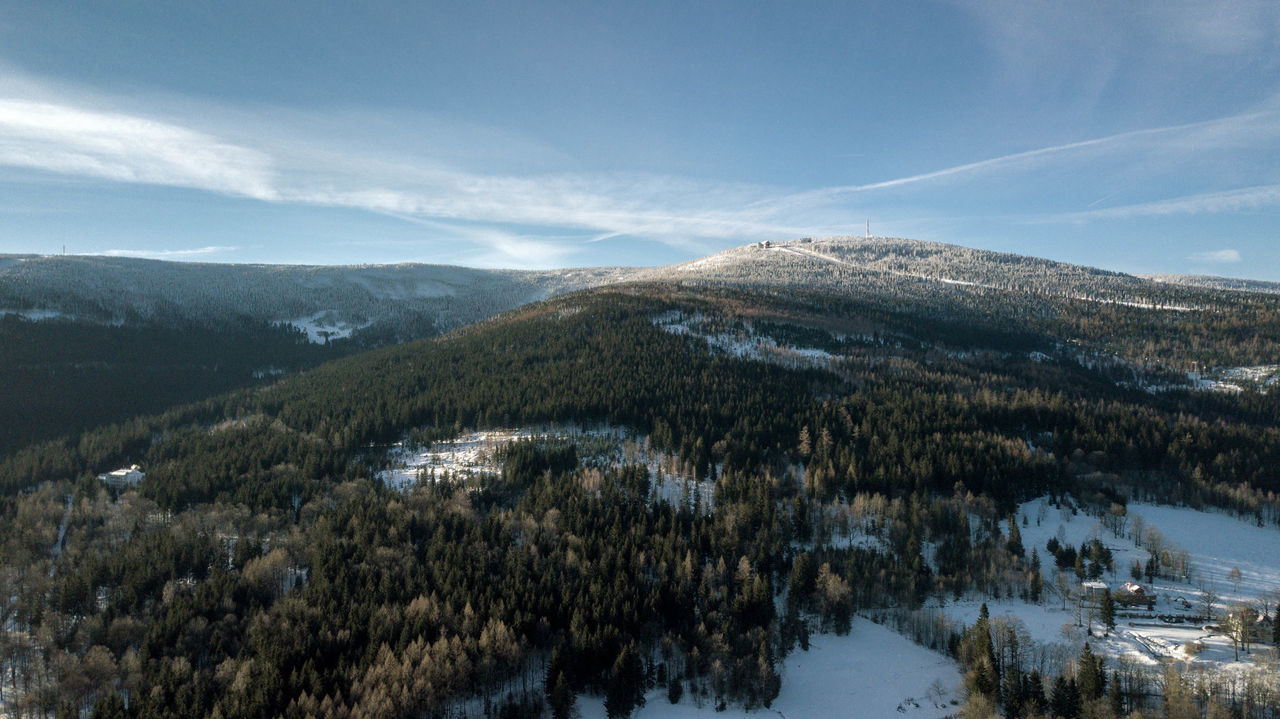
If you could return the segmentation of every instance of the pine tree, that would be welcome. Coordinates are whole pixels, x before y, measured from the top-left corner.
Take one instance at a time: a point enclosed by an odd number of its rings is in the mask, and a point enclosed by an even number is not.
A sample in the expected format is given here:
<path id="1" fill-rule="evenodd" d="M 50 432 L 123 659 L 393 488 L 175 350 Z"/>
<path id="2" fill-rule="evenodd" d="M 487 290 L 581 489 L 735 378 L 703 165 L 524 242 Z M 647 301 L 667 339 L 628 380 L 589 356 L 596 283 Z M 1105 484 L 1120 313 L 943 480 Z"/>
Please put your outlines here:
<path id="1" fill-rule="evenodd" d="M 1043 678 L 1037 670 L 1032 670 L 1026 679 L 1026 688 L 1025 693 L 1029 703 L 1036 713 L 1043 714 L 1047 711 L 1049 704 L 1048 699 L 1045 694 Z"/>
<path id="2" fill-rule="evenodd" d="M 683 694 L 683 681 L 678 677 L 672 676 L 669 681 L 667 696 L 669 703 L 674 705 L 679 703 Z"/>
<path id="3" fill-rule="evenodd" d="M 1060 675 L 1056 679 L 1049 703 L 1053 714 L 1064 719 L 1078 719 L 1082 711 L 1082 701 L 1081 694 L 1075 678 L 1068 679 Z"/>
<path id="4" fill-rule="evenodd" d="M 973 648 L 970 660 L 972 667 L 972 680 L 974 690 L 997 700 L 1001 684 L 989 622 L 989 611 L 984 601 L 980 608 L 979 618 L 972 629 Z"/>
<path id="5" fill-rule="evenodd" d="M 1021 534 L 1015 515 L 1010 515 L 1008 520 L 1009 528 L 1009 537 L 1007 541 L 1007 548 L 1010 553 L 1016 557 L 1022 557 L 1024 553 L 1024 548 L 1021 539 Z"/>
<path id="6" fill-rule="evenodd" d="M 557 672 L 554 681 L 547 691 L 548 697 L 548 702 L 551 707 L 554 719 L 567 719 L 572 716 L 576 697 L 563 671 Z"/>
<path id="7" fill-rule="evenodd" d="M 1105 675 L 1101 660 L 1092 651 L 1090 646 L 1086 641 L 1079 659 L 1078 676 L 1079 693 L 1084 701 L 1090 701 L 1100 698 L 1103 694 L 1105 679 Z"/>
<path id="8" fill-rule="evenodd" d="M 1030 569 L 1031 573 L 1030 584 L 1030 600 L 1034 603 L 1039 603 L 1042 594 L 1043 586 L 1043 578 L 1040 566 L 1040 561 L 1037 549 L 1033 548 L 1030 561 Z"/>
<path id="9" fill-rule="evenodd" d="M 635 708 L 644 704 L 644 673 L 640 658 L 632 644 L 627 644 L 619 653 L 613 665 L 607 686 L 605 708 L 610 719 L 628 718 Z"/>
<path id="10" fill-rule="evenodd" d="M 1109 589 L 1104 591 L 1101 601 L 1101 605 L 1100 610 L 1101 618 L 1106 628 L 1106 635 L 1115 629 L 1115 622 L 1116 614 L 1114 602 Z"/>
<path id="11" fill-rule="evenodd" d="M 1010 667 L 1005 670 L 1001 692 L 1006 714 L 1011 717 L 1018 714 L 1028 698 L 1026 693 L 1027 685 L 1024 677 L 1016 668 Z"/>
<path id="12" fill-rule="evenodd" d="M 1117 671 L 1113 671 L 1110 678 L 1108 696 L 1110 707 L 1115 717 L 1124 717 L 1124 703 Z"/>

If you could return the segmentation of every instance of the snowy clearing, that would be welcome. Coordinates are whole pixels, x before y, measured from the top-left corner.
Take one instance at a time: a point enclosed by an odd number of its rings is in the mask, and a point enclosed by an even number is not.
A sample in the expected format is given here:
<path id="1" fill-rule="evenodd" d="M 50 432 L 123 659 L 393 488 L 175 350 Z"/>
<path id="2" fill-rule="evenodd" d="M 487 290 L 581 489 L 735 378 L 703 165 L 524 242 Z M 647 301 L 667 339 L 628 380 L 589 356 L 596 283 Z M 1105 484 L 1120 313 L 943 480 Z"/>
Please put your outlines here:
<path id="1" fill-rule="evenodd" d="M 288 320 L 285 323 L 306 331 L 310 343 L 323 344 L 328 340 L 334 340 L 348 338 L 354 332 L 370 325 L 370 321 L 360 322 L 350 322 L 340 319 L 337 313 L 331 310 L 324 310 L 306 317 Z"/>
<path id="2" fill-rule="evenodd" d="M 42 309 L 27 309 L 25 310 L 0 308 L 0 316 L 7 315 L 16 315 L 24 318 L 30 321 L 39 321 L 67 317 L 73 319 L 72 317 L 56 310 Z"/>
<path id="3" fill-rule="evenodd" d="M 714 702 L 704 697 L 699 707 L 687 692 L 679 704 L 670 705 L 662 688 L 646 694 L 646 704 L 632 715 L 638 719 L 649 717 L 784 717 L 788 719 L 843 717 L 906 717 L 914 719 L 940 719 L 958 712 L 960 672 L 957 664 L 947 657 L 917 645 L 889 629 L 857 616 L 848 635 L 813 635 L 809 652 L 796 648 L 783 663 L 781 692 L 770 707 L 749 711 L 731 705 L 724 712 L 716 712 Z M 583 719 L 602 719 L 607 716 L 601 698 L 581 696 L 576 703 Z"/>
<path id="4" fill-rule="evenodd" d="M 779 343 L 771 337 L 756 333 L 749 323 L 744 323 L 744 330 L 732 332 L 710 332 L 703 326 L 707 319 L 700 315 L 685 315 L 679 312 L 671 312 L 653 319 L 657 326 L 672 334 L 702 338 L 713 351 L 737 358 L 767 362 L 791 368 L 804 367 L 830 368 L 832 363 L 843 359 L 822 349 L 807 347 L 795 347 Z"/>
<path id="5" fill-rule="evenodd" d="M 1280 531 L 1222 513 L 1130 502 L 1125 526 L 1120 531 L 1104 526 L 1097 516 L 1050 506 L 1046 497 L 1022 504 L 1018 512 L 1023 545 L 1029 555 L 1033 547 L 1039 552 L 1045 583 L 1045 597 L 1041 604 L 1027 604 L 1016 598 L 984 599 L 993 618 L 1018 619 L 1033 640 L 1047 646 L 1058 645 L 1063 656 L 1074 656 L 1087 639 L 1098 654 L 1114 658 L 1125 657 L 1139 665 L 1153 666 L 1172 660 L 1213 669 L 1243 671 L 1267 653 L 1260 646 L 1236 660 L 1231 640 L 1221 632 L 1204 629 L 1205 588 L 1216 594 L 1214 625 L 1238 602 L 1254 602 L 1266 593 L 1280 589 Z M 1130 567 L 1135 561 L 1145 564 L 1153 541 L 1172 557 L 1182 556 L 1191 563 L 1187 580 L 1159 578 L 1139 582 L 1156 596 L 1154 610 L 1117 608 L 1116 632 L 1105 638 L 1096 611 L 1058 593 L 1055 584 L 1077 593 L 1080 585 L 1070 567 L 1060 574 L 1045 546 L 1051 537 L 1074 548 L 1095 537 L 1113 553 L 1113 570 L 1100 577 L 1113 591 L 1131 580 Z M 954 619 L 972 625 L 984 600 L 970 597 L 944 605 L 941 610 Z M 1133 534 L 1140 527 L 1144 547 L 1136 546 Z M 1274 616 L 1276 605 L 1272 599 L 1269 609 Z"/>
<path id="6" fill-rule="evenodd" d="M 1280 382 L 1280 365 L 1269 365 L 1247 366 L 1215 369 L 1204 374 L 1192 372 L 1187 375 L 1193 388 L 1202 390 L 1224 392 L 1241 392 L 1247 387 L 1254 387 L 1265 391 Z"/>
<path id="7" fill-rule="evenodd" d="M 468 477 L 494 476 L 502 472 L 496 458 L 497 449 L 512 442 L 530 439 L 571 441 L 577 446 L 581 463 L 590 466 L 613 466 L 625 464 L 640 464 L 648 468 L 654 496 L 673 503 L 698 500 L 709 510 L 714 503 L 714 482 L 696 479 L 688 467 L 682 467 L 676 456 L 650 449 L 646 440 L 625 429 L 610 426 L 584 427 L 577 425 L 545 425 L 547 426 L 476 431 L 422 448 L 412 448 L 401 442 L 387 451 L 392 467 L 377 474 L 378 478 L 389 487 L 403 490 L 412 487 L 421 478 L 429 481 L 446 473 Z"/>

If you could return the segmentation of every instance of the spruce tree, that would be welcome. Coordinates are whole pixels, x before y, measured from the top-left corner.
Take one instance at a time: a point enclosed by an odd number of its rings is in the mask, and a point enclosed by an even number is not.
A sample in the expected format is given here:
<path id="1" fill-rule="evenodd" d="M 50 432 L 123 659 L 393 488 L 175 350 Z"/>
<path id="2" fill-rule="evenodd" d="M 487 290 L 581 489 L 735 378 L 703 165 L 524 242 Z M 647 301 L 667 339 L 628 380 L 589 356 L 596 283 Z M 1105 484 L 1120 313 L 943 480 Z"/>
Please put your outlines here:
<path id="1" fill-rule="evenodd" d="M 617 719 L 629 717 L 635 708 L 644 704 L 644 674 L 642 664 L 633 644 L 627 644 L 619 653 L 613 665 L 609 678 L 606 694 L 605 708 L 610 719 Z"/>
<path id="2" fill-rule="evenodd" d="M 1124 717 L 1124 704 L 1117 671 L 1112 671 L 1109 683 L 1109 689 L 1108 694 L 1109 704 L 1113 714 L 1117 717 Z"/>
<path id="3" fill-rule="evenodd" d="M 1039 555 L 1037 550 L 1033 548 L 1030 561 L 1030 569 L 1031 573 L 1030 582 L 1030 599 L 1032 603 L 1039 603 L 1042 594 L 1043 586 L 1043 577 L 1041 572 Z"/>
<path id="4" fill-rule="evenodd" d="M 674 705 L 679 703 L 683 694 L 683 681 L 678 677 L 672 676 L 669 681 L 667 696 L 668 702 Z"/>
<path id="5" fill-rule="evenodd" d="M 1022 557 L 1024 553 L 1024 548 L 1021 539 L 1021 534 L 1015 515 L 1010 515 L 1008 520 L 1009 528 L 1009 537 L 1007 543 L 1007 548 L 1010 553 L 1016 557 Z"/>
<path id="6" fill-rule="evenodd" d="M 1044 690 L 1044 682 L 1041 674 L 1036 670 L 1032 670 L 1026 679 L 1026 689 L 1025 693 L 1028 699 L 1029 704 L 1033 707 L 1035 712 L 1043 715 L 1047 710 L 1049 706 L 1049 702 Z"/>
<path id="7" fill-rule="evenodd" d="M 985 602 L 981 605 L 979 618 L 973 629 L 976 648 L 973 659 L 974 665 L 974 686 L 976 690 L 997 700 L 1001 684 L 997 661 L 995 656 L 994 645 L 990 632 L 989 617 L 989 611 Z"/>
<path id="8" fill-rule="evenodd" d="M 1116 614 L 1114 602 L 1109 589 L 1103 592 L 1100 610 L 1101 618 L 1106 628 L 1106 635 L 1115 629 L 1115 616 Z"/>
<path id="9" fill-rule="evenodd" d="M 1105 682 L 1105 674 L 1101 661 L 1092 651 L 1090 646 L 1086 641 L 1079 659 L 1078 676 L 1079 692 L 1084 701 L 1090 701 L 1100 698 L 1103 694 Z"/>
<path id="10" fill-rule="evenodd" d="M 563 671 L 557 672 L 552 684 L 547 690 L 548 700 L 554 719 L 567 719 L 573 715 L 573 707 L 576 697 Z"/>
<path id="11" fill-rule="evenodd" d="M 1081 716 L 1083 703 L 1080 690 L 1075 678 L 1067 679 L 1060 675 L 1056 679 L 1049 703 L 1053 714 L 1064 719 L 1077 719 Z"/>

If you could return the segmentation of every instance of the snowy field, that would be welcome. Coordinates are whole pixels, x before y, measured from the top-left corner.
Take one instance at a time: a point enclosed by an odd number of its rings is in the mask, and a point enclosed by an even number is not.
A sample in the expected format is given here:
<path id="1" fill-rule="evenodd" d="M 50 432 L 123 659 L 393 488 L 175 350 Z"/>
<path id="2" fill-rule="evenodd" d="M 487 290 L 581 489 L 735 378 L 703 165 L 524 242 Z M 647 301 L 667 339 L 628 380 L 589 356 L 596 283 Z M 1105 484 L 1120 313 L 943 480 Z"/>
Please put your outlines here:
<path id="1" fill-rule="evenodd" d="M 0 308 L 0 315 L 4 315 L 11 314 L 20 316 L 30 321 L 38 321 L 66 317 L 71 318 L 59 311 L 46 309 L 8 309 Z"/>
<path id="2" fill-rule="evenodd" d="M 1253 602 L 1266 593 L 1280 590 L 1280 532 L 1224 513 L 1136 503 L 1128 504 L 1128 522 L 1121 537 L 1103 525 L 1097 517 L 1053 507 L 1043 499 L 1022 504 L 1017 515 L 1029 521 L 1021 529 L 1023 545 L 1029 555 L 1033 547 L 1039 552 L 1046 591 L 1041 605 L 1027 604 L 1016 598 L 986 599 L 991 617 L 1019 620 L 1033 640 L 1045 645 L 1061 645 L 1063 654 L 1074 656 L 1086 639 L 1098 653 L 1112 657 L 1127 657 L 1136 663 L 1153 666 L 1169 659 L 1219 669 L 1243 669 L 1270 652 L 1260 647 L 1237 662 L 1229 637 L 1204 629 L 1205 621 L 1190 618 L 1203 612 L 1203 588 L 1216 593 L 1215 617 L 1221 618 L 1236 601 Z M 1189 581 L 1158 579 L 1148 584 L 1145 579 L 1140 582 L 1158 595 L 1154 611 L 1118 609 L 1116 631 L 1109 637 L 1102 637 L 1102 625 L 1087 607 L 1077 616 L 1075 601 L 1063 601 L 1054 590 L 1056 567 L 1045 545 L 1052 536 L 1077 548 L 1086 541 L 1095 537 L 1112 551 L 1114 571 L 1100 577 L 1114 590 L 1131 580 L 1129 569 L 1134 560 L 1145 563 L 1149 550 L 1135 546 L 1131 533 L 1140 524 L 1145 534 L 1156 528 L 1170 553 L 1185 553 L 1192 563 Z M 946 604 L 941 610 L 951 617 L 970 625 L 976 620 L 982 599 L 971 598 Z M 1165 623 L 1158 615 L 1188 617 L 1184 623 Z M 1074 591 L 1079 588 L 1072 570 L 1064 572 Z M 1232 569 L 1239 569 L 1239 582 L 1231 579 Z"/>
<path id="3" fill-rule="evenodd" d="M 669 704 L 664 689 L 653 690 L 646 697 L 646 704 L 632 715 L 637 718 L 783 717 L 790 719 L 852 717 L 906 717 L 912 719 L 940 719 L 957 713 L 961 675 L 957 664 L 947 657 L 917 645 L 889 629 L 858 616 L 847 636 L 813 635 L 808 653 L 797 649 L 784 660 L 781 692 L 770 708 L 762 708 L 749 712 L 731 705 L 725 712 L 716 712 L 714 702 L 706 698 L 698 707 L 687 692 L 678 705 Z M 583 696 L 576 703 L 583 719 L 605 719 L 603 699 Z"/>
<path id="4" fill-rule="evenodd" d="M 1280 383 L 1280 365 L 1260 365 L 1218 369 L 1204 375 L 1189 372 L 1188 377 L 1194 388 L 1204 390 L 1224 392 L 1238 392 L 1247 387 L 1252 387 L 1267 390 Z"/>
<path id="5" fill-rule="evenodd" d="M 746 332 L 709 332 L 702 326 L 706 319 L 701 315 L 687 315 L 677 311 L 667 313 L 655 318 L 655 324 L 669 333 L 697 337 L 705 340 L 713 351 L 741 359 L 748 359 L 772 363 L 791 368 L 804 367 L 830 368 L 832 363 L 842 358 L 819 348 L 797 347 L 781 344 L 769 336 L 758 334 L 745 322 Z"/>
<path id="6" fill-rule="evenodd" d="M 463 475 L 496 475 L 501 471 L 494 457 L 497 449 L 508 443 L 537 436 L 531 429 L 512 429 L 475 432 L 449 440 L 436 443 L 424 448 L 412 449 L 402 443 L 394 446 L 387 454 L 393 468 L 378 473 L 378 477 L 389 487 L 401 489 L 413 486 L 419 478 L 428 479 L 448 473 Z"/>
<path id="7" fill-rule="evenodd" d="M 348 338 L 353 332 L 368 326 L 371 322 L 355 323 L 346 321 L 339 318 L 337 313 L 331 310 L 317 312 L 307 317 L 286 320 L 286 323 L 305 331 L 310 342 L 317 344 L 324 344 L 326 340 L 334 340 Z"/>
<path id="8" fill-rule="evenodd" d="M 1047 559 L 1045 545 L 1050 537 L 1057 536 L 1059 526 L 1065 540 L 1078 548 L 1082 542 L 1095 536 L 1114 552 L 1115 583 L 1110 575 L 1103 578 L 1115 585 L 1129 579 L 1129 568 L 1133 561 L 1145 562 L 1149 554 L 1146 548 L 1138 548 L 1130 535 L 1136 525 L 1135 516 L 1141 517 L 1145 529 L 1156 528 L 1174 551 L 1187 551 L 1193 567 L 1189 583 L 1156 581 L 1156 591 L 1178 594 L 1199 594 L 1202 583 L 1219 594 L 1220 609 L 1235 601 L 1251 601 L 1268 591 L 1280 589 L 1280 531 L 1273 527 L 1259 527 L 1254 523 L 1222 512 L 1137 503 L 1129 503 L 1125 536 L 1117 537 L 1096 518 L 1081 513 L 1074 515 L 1049 506 L 1043 499 L 1023 504 L 1018 515 L 1028 517 L 1028 526 L 1022 527 L 1023 543 L 1029 553 L 1034 545 L 1040 552 L 1047 579 L 1052 575 L 1051 557 Z M 1239 586 L 1229 579 L 1232 568 L 1241 570 Z M 1044 514 L 1037 527 L 1043 501 Z"/>
<path id="9" fill-rule="evenodd" d="M 403 489 L 411 487 L 422 478 L 429 481 L 446 473 L 465 476 L 494 476 L 502 471 L 495 457 L 498 449 L 512 442 L 529 439 L 554 439 L 571 441 L 576 444 L 581 462 L 589 466 L 640 464 L 648 468 L 655 495 L 674 503 L 682 501 L 687 492 L 690 502 L 700 498 L 704 507 L 712 508 L 714 498 L 714 483 L 704 480 L 698 480 L 681 467 L 675 456 L 648 448 L 645 440 L 622 428 L 605 426 L 585 428 L 577 425 L 550 425 L 546 426 L 477 431 L 424 447 L 412 448 L 402 443 L 396 445 L 387 453 L 392 467 L 377 474 L 388 487 Z"/>

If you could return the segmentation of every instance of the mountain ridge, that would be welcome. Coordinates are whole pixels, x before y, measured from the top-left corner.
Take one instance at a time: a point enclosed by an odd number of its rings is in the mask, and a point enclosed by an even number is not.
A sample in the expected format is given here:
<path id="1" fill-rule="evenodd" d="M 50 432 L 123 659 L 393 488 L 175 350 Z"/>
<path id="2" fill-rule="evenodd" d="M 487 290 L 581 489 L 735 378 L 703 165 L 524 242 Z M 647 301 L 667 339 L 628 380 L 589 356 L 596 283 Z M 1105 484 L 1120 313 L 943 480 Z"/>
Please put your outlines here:
<path id="1" fill-rule="evenodd" d="M 221 320 L 244 317 L 305 327 L 314 315 L 329 313 L 334 337 L 377 333 L 376 342 L 401 341 L 467 324 L 525 303 L 583 289 L 635 281 L 674 281 L 742 285 L 813 287 L 855 292 L 901 292 L 906 281 L 949 290 L 1030 292 L 1164 309 L 1192 309 L 1214 304 L 1214 290 L 1280 293 L 1280 284 L 1197 276 L 1137 275 L 1034 257 L 943 243 L 898 238 L 845 236 L 751 243 L 681 263 L 654 267 L 595 267 L 542 270 L 487 269 L 417 263 L 343 265 L 225 264 L 94 256 L 0 255 L 0 313 L 24 313 L 33 318 L 63 315 L 81 320 L 110 323 L 133 322 L 168 316 Z"/>

